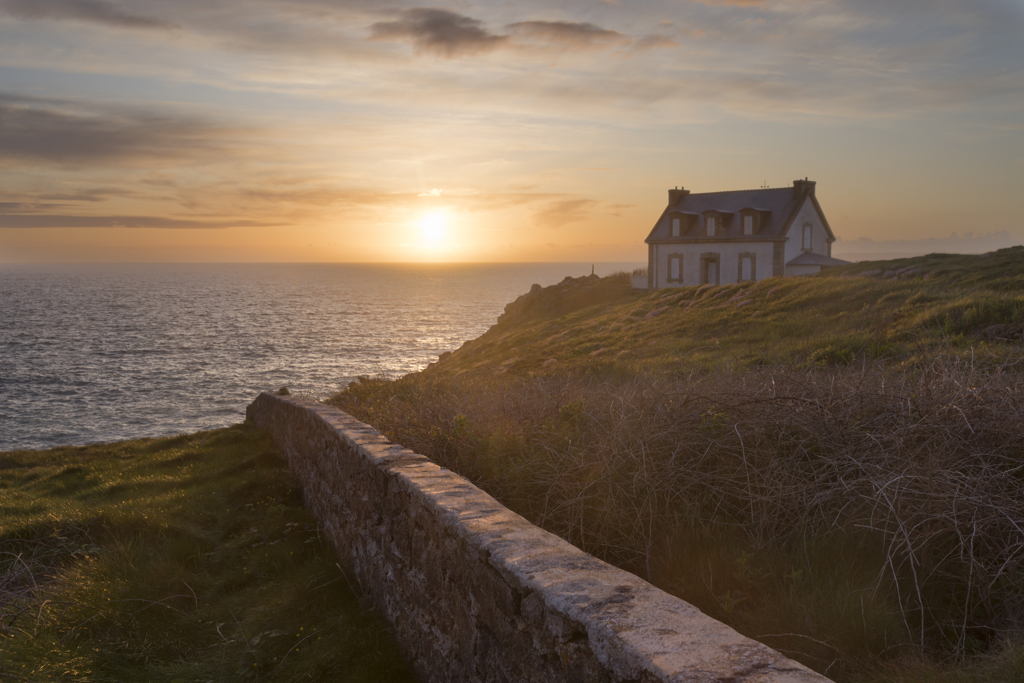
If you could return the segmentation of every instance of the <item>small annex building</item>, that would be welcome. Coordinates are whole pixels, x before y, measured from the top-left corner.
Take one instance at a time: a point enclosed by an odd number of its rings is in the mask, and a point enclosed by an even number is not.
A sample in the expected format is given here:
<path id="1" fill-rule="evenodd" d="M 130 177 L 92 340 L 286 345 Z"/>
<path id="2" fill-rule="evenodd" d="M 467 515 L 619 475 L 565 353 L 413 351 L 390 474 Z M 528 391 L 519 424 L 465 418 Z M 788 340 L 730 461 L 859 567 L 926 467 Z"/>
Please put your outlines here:
<path id="1" fill-rule="evenodd" d="M 692 193 L 682 188 L 670 189 L 667 206 L 645 241 L 649 251 L 647 289 L 707 284 L 723 284 L 761 280 L 769 277 L 817 274 L 821 269 L 849 263 L 831 257 L 831 246 L 836 239 L 815 196 L 815 181 L 795 180 L 792 187 L 701 193 Z"/>

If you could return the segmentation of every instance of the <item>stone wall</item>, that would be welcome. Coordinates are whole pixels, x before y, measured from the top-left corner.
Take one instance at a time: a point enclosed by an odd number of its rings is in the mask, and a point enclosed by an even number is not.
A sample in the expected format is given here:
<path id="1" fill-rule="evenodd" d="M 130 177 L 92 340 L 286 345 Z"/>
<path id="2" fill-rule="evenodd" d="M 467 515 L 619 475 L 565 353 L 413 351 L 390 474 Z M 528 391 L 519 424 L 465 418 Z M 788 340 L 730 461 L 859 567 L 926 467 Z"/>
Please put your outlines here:
<path id="1" fill-rule="evenodd" d="M 272 435 L 303 483 L 305 499 L 363 590 L 393 626 L 400 645 L 424 680 L 440 682 L 480 681 L 583 682 L 622 681 L 647 682 L 720 681 L 762 683 L 828 681 L 803 666 L 709 618 L 694 607 L 629 574 L 591 556 L 515 514 L 463 478 L 390 441 L 365 424 L 335 408 L 294 397 L 262 394 L 247 408 L 247 416 Z"/>

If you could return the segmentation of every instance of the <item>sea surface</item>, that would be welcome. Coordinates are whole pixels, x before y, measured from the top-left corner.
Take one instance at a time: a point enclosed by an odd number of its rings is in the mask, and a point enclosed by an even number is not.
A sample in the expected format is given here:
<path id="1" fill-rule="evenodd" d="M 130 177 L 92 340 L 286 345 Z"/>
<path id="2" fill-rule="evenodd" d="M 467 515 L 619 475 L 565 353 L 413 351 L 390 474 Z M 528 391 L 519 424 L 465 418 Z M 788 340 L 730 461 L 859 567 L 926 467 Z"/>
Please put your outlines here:
<path id="1" fill-rule="evenodd" d="M 419 369 L 488 329 L 507 304 L 536 284 L 547 285 L 592 272 L 590 263 L 530 264 L 388 265 L 376 264 L 157 264 L 0 266 L 0 451 L 162 436 L 225 426 L 243 421 L 245 407 L 261 391 L 287 386 L 293 393 L 324 399 L 361 375 L 396 377 Z M 637 263 L 595 264 L 599 276 L 636 267 Z"/>

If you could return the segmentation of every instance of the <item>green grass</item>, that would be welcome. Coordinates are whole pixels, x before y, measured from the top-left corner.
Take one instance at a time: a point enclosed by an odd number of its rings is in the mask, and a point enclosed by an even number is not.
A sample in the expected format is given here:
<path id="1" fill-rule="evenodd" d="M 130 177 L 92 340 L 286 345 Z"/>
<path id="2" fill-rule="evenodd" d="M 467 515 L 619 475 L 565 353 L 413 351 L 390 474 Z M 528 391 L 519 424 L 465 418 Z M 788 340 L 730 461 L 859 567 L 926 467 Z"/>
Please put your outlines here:
<path id="1" fill-rule="evenodd" d="M 340 571 L 338 558 L 303 505 L 299 484 L 267 437 L 258 431 L 242 425 L 227 429 L 163 439 L 0 454 L 0 679 L 54 681 L 406 681 L 415 681 L 380 617 L 360 606 L 359 590 Z"/>
<path id="2" fill-rule="evenodd" d="M 649 371 L 674 372 L 792 363 L 841 364 L 860 358 L 916 363 L 937 353 L 972 353 L 1001 362 L 1014 352 L 1005 342 L 983 340 L 977 333 L 988 325 L 1024 322 L 1024 246 L 976 256 L 938 254 L 894 261 L 858 264 L 832 269 L 814 277 L 780 278 L 733 285 L 671 288 L 650 292 L 629 289 L 627 277 L 607 278 L 589 287 L 548 287 L 535 303 L 427 369 L 426 373 L 551 374 L 573 370 L 602 373 Z M 886 278 L 884 274 L 911 268 L 912 272 Z M 882 272 L 866 278 L 849 276 L 877 270 Z"/>

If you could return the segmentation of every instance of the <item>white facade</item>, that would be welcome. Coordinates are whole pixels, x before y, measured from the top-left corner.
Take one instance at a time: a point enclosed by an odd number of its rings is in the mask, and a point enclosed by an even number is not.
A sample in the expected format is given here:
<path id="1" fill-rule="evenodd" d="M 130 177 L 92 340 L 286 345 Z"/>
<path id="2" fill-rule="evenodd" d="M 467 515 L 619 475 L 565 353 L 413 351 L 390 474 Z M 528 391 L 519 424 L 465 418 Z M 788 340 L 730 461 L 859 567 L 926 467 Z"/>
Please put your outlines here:
<path id="1" fill-rule="evenodd" d="M 710 241 L 679 244 L 651 244 L 654 251 L 654 266 L 653 279 L 655 288 L 699 285 L 708 282 L 716 285 L 746 280 L 741 270 L 745 265 L 750 271 L 750 280 L 757 281 L 773 276 L 774 241 L 739 241 L 719 242 Z M 674 277 L 672 258 L 677 256 L 681 271 L 679 278 Z"/>
<path id="2" fill-rule="evenodd" d="M 783 263 L 788 263 L 805 251 L 809 251 L 826 256 L 831 256 L 831 244 L 828 233 L 820 218 L 819 214 L 810 198 L 806 198 L 791 225 L 787 235 L 788 239 L 785 246 Z M 820 271 L 820 266 L 787 266 L 784 275 L 789 276 L 812 274 Z M 808 231 L 810 239 L 810 246 L 805 249 L 805 244 Z"/>

